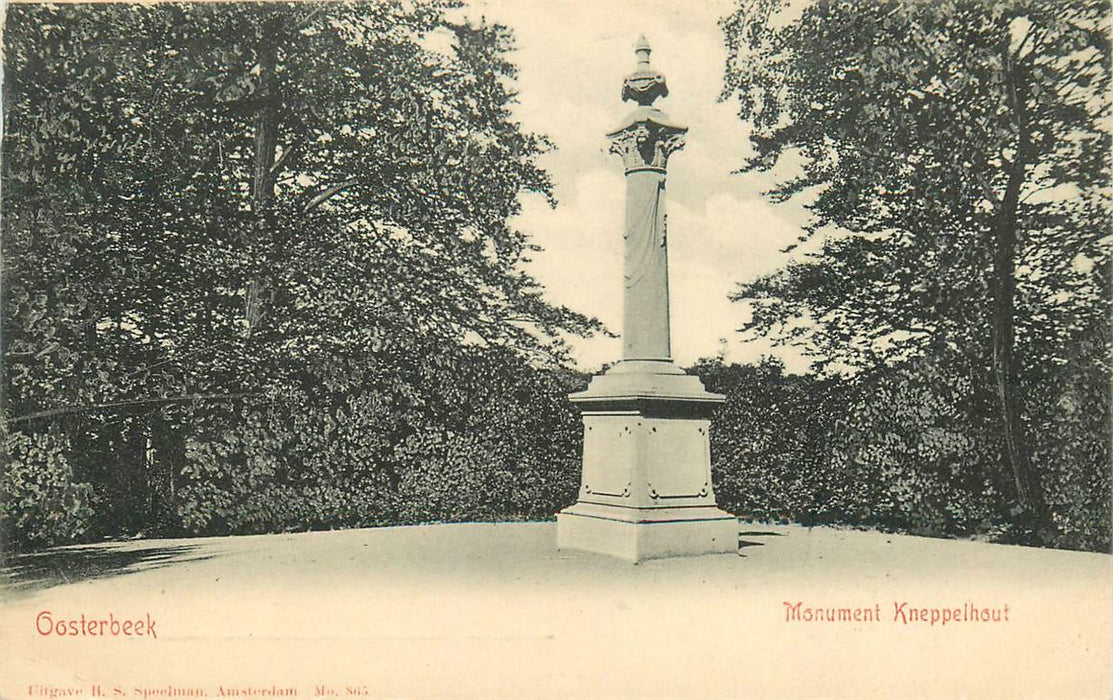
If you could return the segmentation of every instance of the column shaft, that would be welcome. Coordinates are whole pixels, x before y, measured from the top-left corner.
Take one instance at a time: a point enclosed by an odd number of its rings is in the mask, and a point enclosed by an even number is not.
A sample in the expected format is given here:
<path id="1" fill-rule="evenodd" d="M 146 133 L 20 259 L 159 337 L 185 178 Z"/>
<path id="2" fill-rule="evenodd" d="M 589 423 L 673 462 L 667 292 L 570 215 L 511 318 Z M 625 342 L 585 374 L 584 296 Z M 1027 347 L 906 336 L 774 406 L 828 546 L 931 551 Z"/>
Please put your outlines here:
<path id="1" fill-rule="evenodd" d="M 625 246 L 623 344 L 623 360 L 667 360 L 671 358 L 669 309 L 666 216 L 665 211 L 665 173 L 656 169 L 642 169 L 627 173 L 626 225 L 624 234 Z"/>

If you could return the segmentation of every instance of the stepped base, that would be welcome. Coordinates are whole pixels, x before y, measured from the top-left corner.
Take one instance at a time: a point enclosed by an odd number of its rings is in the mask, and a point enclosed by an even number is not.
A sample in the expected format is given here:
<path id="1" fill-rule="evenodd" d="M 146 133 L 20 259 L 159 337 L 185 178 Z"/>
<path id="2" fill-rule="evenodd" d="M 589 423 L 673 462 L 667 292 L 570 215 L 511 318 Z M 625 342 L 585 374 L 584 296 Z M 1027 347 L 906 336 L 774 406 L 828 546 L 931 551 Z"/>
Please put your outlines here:
<path id="1" fill-rule="evenodd" d="M 738 551 L 738 523 L 735 517 L 713 506 L 674 508 L 632 508 L 580 502 L 557 514 L 557 532 L 558 548 L 595 552 L 634 562 L 657 558 L 733 553 Z"/>
<path id="2" fill-rule="evenodd" d="M 623 360 L 602 375 L 594 376 L 587 390 L 569 397 L 581 411 L 584 425 L 583 467 L 578 502 L 558 514 L 558 547 L 602 553 L 635 562 L 655 558 L 737 552 L 738 540 L 737 518 L 717 508 L 711 481 L 709 430 L 711 413 L 726 397 L 706 391 L 698 377 L 686 374 L 669 360 Z"/>

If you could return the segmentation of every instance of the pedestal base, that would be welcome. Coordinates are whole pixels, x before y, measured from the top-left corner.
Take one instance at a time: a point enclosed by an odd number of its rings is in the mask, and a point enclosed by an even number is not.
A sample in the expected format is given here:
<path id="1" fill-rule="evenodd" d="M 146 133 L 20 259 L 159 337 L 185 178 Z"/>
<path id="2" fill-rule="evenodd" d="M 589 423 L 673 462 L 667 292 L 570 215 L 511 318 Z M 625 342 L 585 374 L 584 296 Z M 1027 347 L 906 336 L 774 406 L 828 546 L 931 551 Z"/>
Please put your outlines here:
<path id="1" fill-rule="evenodd" d="M 707 392 L 698 377 L 687 375 L 668 360 L 625 360 L 593 379 L 587 390 L 569 397 L 581 409 L 584 426 L 583 471 L 577 503 L 558 514 L 558 547 L 603 553 L 633 561 L 663 557 L 736 552 L 738 540 L 737 519 L 716 507 L 710 472 L 709 416 L 725 397 Z"/>
<path id="2" fill-rule="evenodd" d="M 596 504 L 578 503 L 557 514 L 558 548 L 595 552 L 634 562 L 657 558 L 711 554 L 736 553 L 738 548 L 738 523 L 735 517 L 714 507 L 636 509 Z"/>

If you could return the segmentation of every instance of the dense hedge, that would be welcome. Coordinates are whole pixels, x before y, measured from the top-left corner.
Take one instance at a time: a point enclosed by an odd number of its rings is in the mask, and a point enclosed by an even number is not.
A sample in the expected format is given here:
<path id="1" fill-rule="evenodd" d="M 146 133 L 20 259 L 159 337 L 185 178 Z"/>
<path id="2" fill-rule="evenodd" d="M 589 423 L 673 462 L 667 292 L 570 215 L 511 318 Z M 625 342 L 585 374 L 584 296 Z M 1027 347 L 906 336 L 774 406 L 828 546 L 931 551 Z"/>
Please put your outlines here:
<path id="1" fill-rule="evenodd" d="M 576 498 L 582 438 L 580 420 L 565 397 L 584 384 L 585 377 L 560 370 L 534 368 L 510 352 L 469 348 L 451 357 L 416 359 L 408 382 L 389 382 L 345 394 L 299 389 L 278 400 L 229 401 L 119 417 L 113 426 L 62 420 L 6 436 L 0 520 L 12 546 L 33 547 L 104 536 L 255 533 L 427 522 L 548 518 Z M 745 519 L 859 526 L 926 535 L 967 537 L 1103 551 L 1110 548 L 1109 414 L 1101 384 L 1068 369 L 1032 382 L 1030 426 L 1037 439 L 1033 455 L 1054 514 L 1056 531 L 1051 542 L 1038 541 L 1012 508 L 993 424 L 974 385 L 958 368 L 923 360 L 868 375 L 841 379 L 787 374 L 776 361 L 743 366 L 705 360 L 694 368 L 708 387 L 729 397 L 714 417 L 712 436 L 713 474 L 719 505 Z"/>
<path id="2" fill-rule="evenodd" d="M 850 378 L 830 379 L 785 374 L 781 365 L 769 360 L 753 367 L 704 362 L 695 367 L 709 389 L 727 394 L 727 403 L 716 413 L 712 435 L 713 473 L 720 505 L 745 518 L 813 524 L 841 524 L 936 536 L 981 537 L 992 541 L 1048 545 L 1063 548 L 1110 551 L 1111 541 L 1110 504 L 1113 500 L 1109 468 L 1107 380 L 1077 367 L 1065 367 L 1057 374 L 1032 378 L 1028 390 L 1031 409 L 1026 418 L 1035 440 L 1033 461 L 1053 512 L 1054 533 L 1037 533 L 1017 515 L 1001 453 L 1001 439 L 986 397 L 967 369 L 924 359 Z"/>
<path id="3" fill-rule="evenodd" d="M 546 518 L 574 499 L 579 480 L 580 422 L 565 397 L 584 381 L 568 371 L 534 368 L 510 352 L 465 348 L 450 361 L 421 359 L 413 369 L 420 382 L 387 384 L 348 393 L 293 391 L 279 400 L 226 401 L 118 417 L 119 428 L 111 431 L 76 420 L 54 422 L 41 433 L 32 428 L 6 437 L 9 460 L 3 474 L 1 523 L 9 545 L 25 548 L 103 536 L 254 533 L 437 521 Z"/>

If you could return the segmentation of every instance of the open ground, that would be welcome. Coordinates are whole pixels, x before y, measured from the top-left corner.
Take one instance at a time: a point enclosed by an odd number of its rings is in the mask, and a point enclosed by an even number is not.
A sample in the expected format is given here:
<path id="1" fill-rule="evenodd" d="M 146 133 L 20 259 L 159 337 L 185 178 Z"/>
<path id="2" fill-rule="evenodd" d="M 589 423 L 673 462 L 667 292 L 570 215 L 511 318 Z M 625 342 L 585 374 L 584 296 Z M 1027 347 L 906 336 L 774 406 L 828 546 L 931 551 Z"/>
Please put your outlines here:
<path id="1" fill-rule="evenodd" d="M 381 697 L 1108 697 L 1113 657 L 1113 556 L 833 529 L 741 524 L 739 554 L 627 563 L 591 554 L 557 551 L 554 523 L 436 525 L 278 535 L 137 541 L 60 548 L 20 558 L 9 567 L 0 612 L 4 653 L 0 662 L 0 695 L 5 698 L 80 696 L 155 697 L 296 691 L 299 697 L 322 695 Z M 41 615 L 45 610 L 52 619 L 153 619 L 157 637 L 57 636 Z M 931 622 L 931 611 L 1002 611 L 1008 605 L 1008 620 Z M 818 621 L 829 608 L 848 620 Z M 926 608 L 928 619 L 915 622 L 912 611 Z"/>

